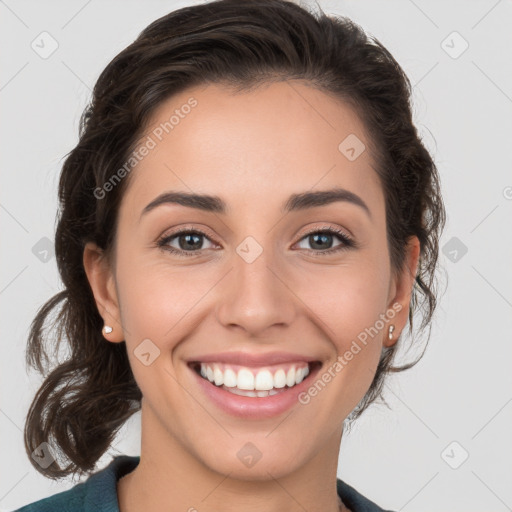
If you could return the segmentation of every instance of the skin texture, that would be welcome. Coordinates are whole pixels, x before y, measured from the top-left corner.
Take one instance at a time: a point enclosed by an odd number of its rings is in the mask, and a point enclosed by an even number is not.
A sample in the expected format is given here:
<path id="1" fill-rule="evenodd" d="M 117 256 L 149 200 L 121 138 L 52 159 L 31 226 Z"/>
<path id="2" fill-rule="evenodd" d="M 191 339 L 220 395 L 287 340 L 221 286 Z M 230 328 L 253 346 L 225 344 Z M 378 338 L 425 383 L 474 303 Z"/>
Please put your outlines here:
<path id="1" fill-rule="evenodd" d="M 173 510 L 226 511 L 337 511 L 339 506 L 335 485 L 343 421 L 363 397 L 372 382 L 383 346 L 393 344 L 405 326 L 419 253 L 419 241 L 412 237 L 403 271 L 395 276 L 391 270 L 387 243 L 384 195 L 368 149 L 352 162 L 337 147 L 351 133 L 369 147 L 364 128 L 353 109 L 303 82 L 283 81 L 238 94 L 216 85 L 191 88 L 163 102 L 153 116 L 146 135 L 192 97 L 199 103 L 132 169 L 120 209 L 113 264 L 109 265 L 94 243 L 84 247 L 84 264 L 101 316 L 114 331 L 103 336 L 111 343 L 125 342 L 134 376 L 143 394 L 141 456 L 139 467 L 118 482 L 120 512 Z M 308 405 L 296 404 L 279 417 L 246 420 L 223 413 L 204 395 L 185 361 L 197 355 L 231 350 L 258 353 L 281 351 L 310 355 L 328 367 L 348 350 L 353 340 L 395 304 L 403 306 L 390 323 L 395 325 L 393 340 L 388 340 L 388 323 Z M 371 217 L 361 207 L 344 201 L 283 215 L 281 207 L 292 193 L 344 187 L 362 198 L 370 210 Z M 171 204 L 161 205 L 140 218 L 143 208 L 162 192 L 171 190 L 217 195 L 227 202 L 230 211 L 224 215 Z M 156 241 L 162 236 L 184 226 L 205 231 L 199 255 L 179 257 L 156 246 Z M 324 256 L 306 234 L 310 228 L 339 227 L 359 245 Z M 254 238 L 264 250 L 256 260 L 248 264 L 235 250 L 248 235 Z M 152 364 L 146 367 L 133 353 L 142 340 L 149 338 L 161 352 Z M 261 451 L 263 457 L 250 469 L 241 463 L 236 453 L 249 441 Z M 322 246 L 326 249 L 344 244 L 335 234 Z M 177 249 L 192 250 L 177 237 L 167 243 Z"/>

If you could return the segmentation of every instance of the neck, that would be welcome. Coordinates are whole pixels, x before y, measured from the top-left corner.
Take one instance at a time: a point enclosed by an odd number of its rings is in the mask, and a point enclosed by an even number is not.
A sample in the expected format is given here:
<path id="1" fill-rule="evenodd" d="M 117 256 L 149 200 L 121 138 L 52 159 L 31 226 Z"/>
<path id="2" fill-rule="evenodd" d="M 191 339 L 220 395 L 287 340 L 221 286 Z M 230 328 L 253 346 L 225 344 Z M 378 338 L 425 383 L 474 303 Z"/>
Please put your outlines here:
<path id="1" fill-rule="evenodd" d="M 341 432 L 333 436 L 306 462 L 290 472 L 281 463 L 279 467 L 266 465 L 263 457 L 251 469 L 251 473 L 237 473 L 239 466 L 223 471 L 217 471 L 203 461 L 202 454 L 209 450 L 198 443 L 193 446 L 201 452 L 195 453 L 167 431 L 142 400 L 142 438 L 140 463 L 132 472 L 118 481 L 117 488 L 120 512 L 130 512 L 140 510 L 147 512 L 167 511 L 222 510 L 226 512 L 258 512 L 263 509 L 269 512 L 298 512 L 318 510 L 325 512 L 349 512 L 338 497 L 336 490 L 336 478 Z"/>

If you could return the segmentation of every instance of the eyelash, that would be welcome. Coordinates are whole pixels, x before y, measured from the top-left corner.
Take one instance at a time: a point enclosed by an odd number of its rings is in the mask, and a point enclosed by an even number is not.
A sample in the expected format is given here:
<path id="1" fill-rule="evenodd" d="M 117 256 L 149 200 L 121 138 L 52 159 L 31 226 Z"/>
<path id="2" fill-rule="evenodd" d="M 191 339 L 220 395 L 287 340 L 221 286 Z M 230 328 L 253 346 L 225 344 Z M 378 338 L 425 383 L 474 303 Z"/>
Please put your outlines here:
<path id="1" fill-rule="evenodd" d="M 323 255 L 330 254 L 346 250 L 352 248 L 357 248 L 358 246 L 355 241 L 348 237 L 344 232 L 339 229 L 331 227 L 327 227 L 323 228 L 317 228 L 306 233 L 302 237 L 299 242 L 305 238 L 313 234 L 335 234 L 343 243 L 335 247 L 325 250 L 316 250 L 308 249 L 307 252 Z M 202 250 L 192 251 L 184 251 L 166 245 L 172 240 L 182 234 L 192 234 L 202 236 L 213 242 L 206 233 L 196 229 L 184 229 L 162 237 L 157 242 L 157 246 L 163 250 L 179 256 L 190 257 L 196 256 L 202 252 Z"/>

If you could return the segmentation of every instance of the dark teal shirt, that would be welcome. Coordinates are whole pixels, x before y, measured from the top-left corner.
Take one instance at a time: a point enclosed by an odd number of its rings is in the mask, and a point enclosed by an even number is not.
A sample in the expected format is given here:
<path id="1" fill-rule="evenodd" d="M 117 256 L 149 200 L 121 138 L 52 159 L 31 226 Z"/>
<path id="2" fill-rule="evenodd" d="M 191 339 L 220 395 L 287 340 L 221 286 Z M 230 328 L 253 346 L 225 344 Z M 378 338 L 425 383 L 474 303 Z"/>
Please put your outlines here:
<path id="1" fill-rule="evenodd" d="M 140 457 L 121 455 L 114 458 L 107 467 L 89 476 L 87 480 L 76 485 L 70 489 L 19 508 L 15 512 L 119 512 L 116 483 L 120 478 L 133 470 L 139 463 Z M 360 494 L 352 487 L 337 478 L 337 491 L 342 500 L 352 512 L 387 512 Z"/>

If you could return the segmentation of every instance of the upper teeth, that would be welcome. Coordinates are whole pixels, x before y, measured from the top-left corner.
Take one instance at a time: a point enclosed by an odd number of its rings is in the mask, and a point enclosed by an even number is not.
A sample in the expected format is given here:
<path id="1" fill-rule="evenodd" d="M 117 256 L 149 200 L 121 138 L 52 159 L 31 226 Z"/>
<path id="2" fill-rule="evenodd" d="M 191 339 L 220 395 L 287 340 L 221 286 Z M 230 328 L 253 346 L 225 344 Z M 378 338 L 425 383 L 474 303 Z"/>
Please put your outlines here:
<path id="1" fill-rule="evenodd" d="M 309 368 L 306 363 L 297 363 L 285 368 L 282 366 L 272 372 L 268 369 L 255 370 L 247 367 L 232 367 L 219 363 L 201 363 L 201 375 L 217 386 L 236 387 L 243 390 L 270 390 L 274 388 L 283 388 L 286 386 L 291 387 L 301 382 L 309 373 Z"/>

